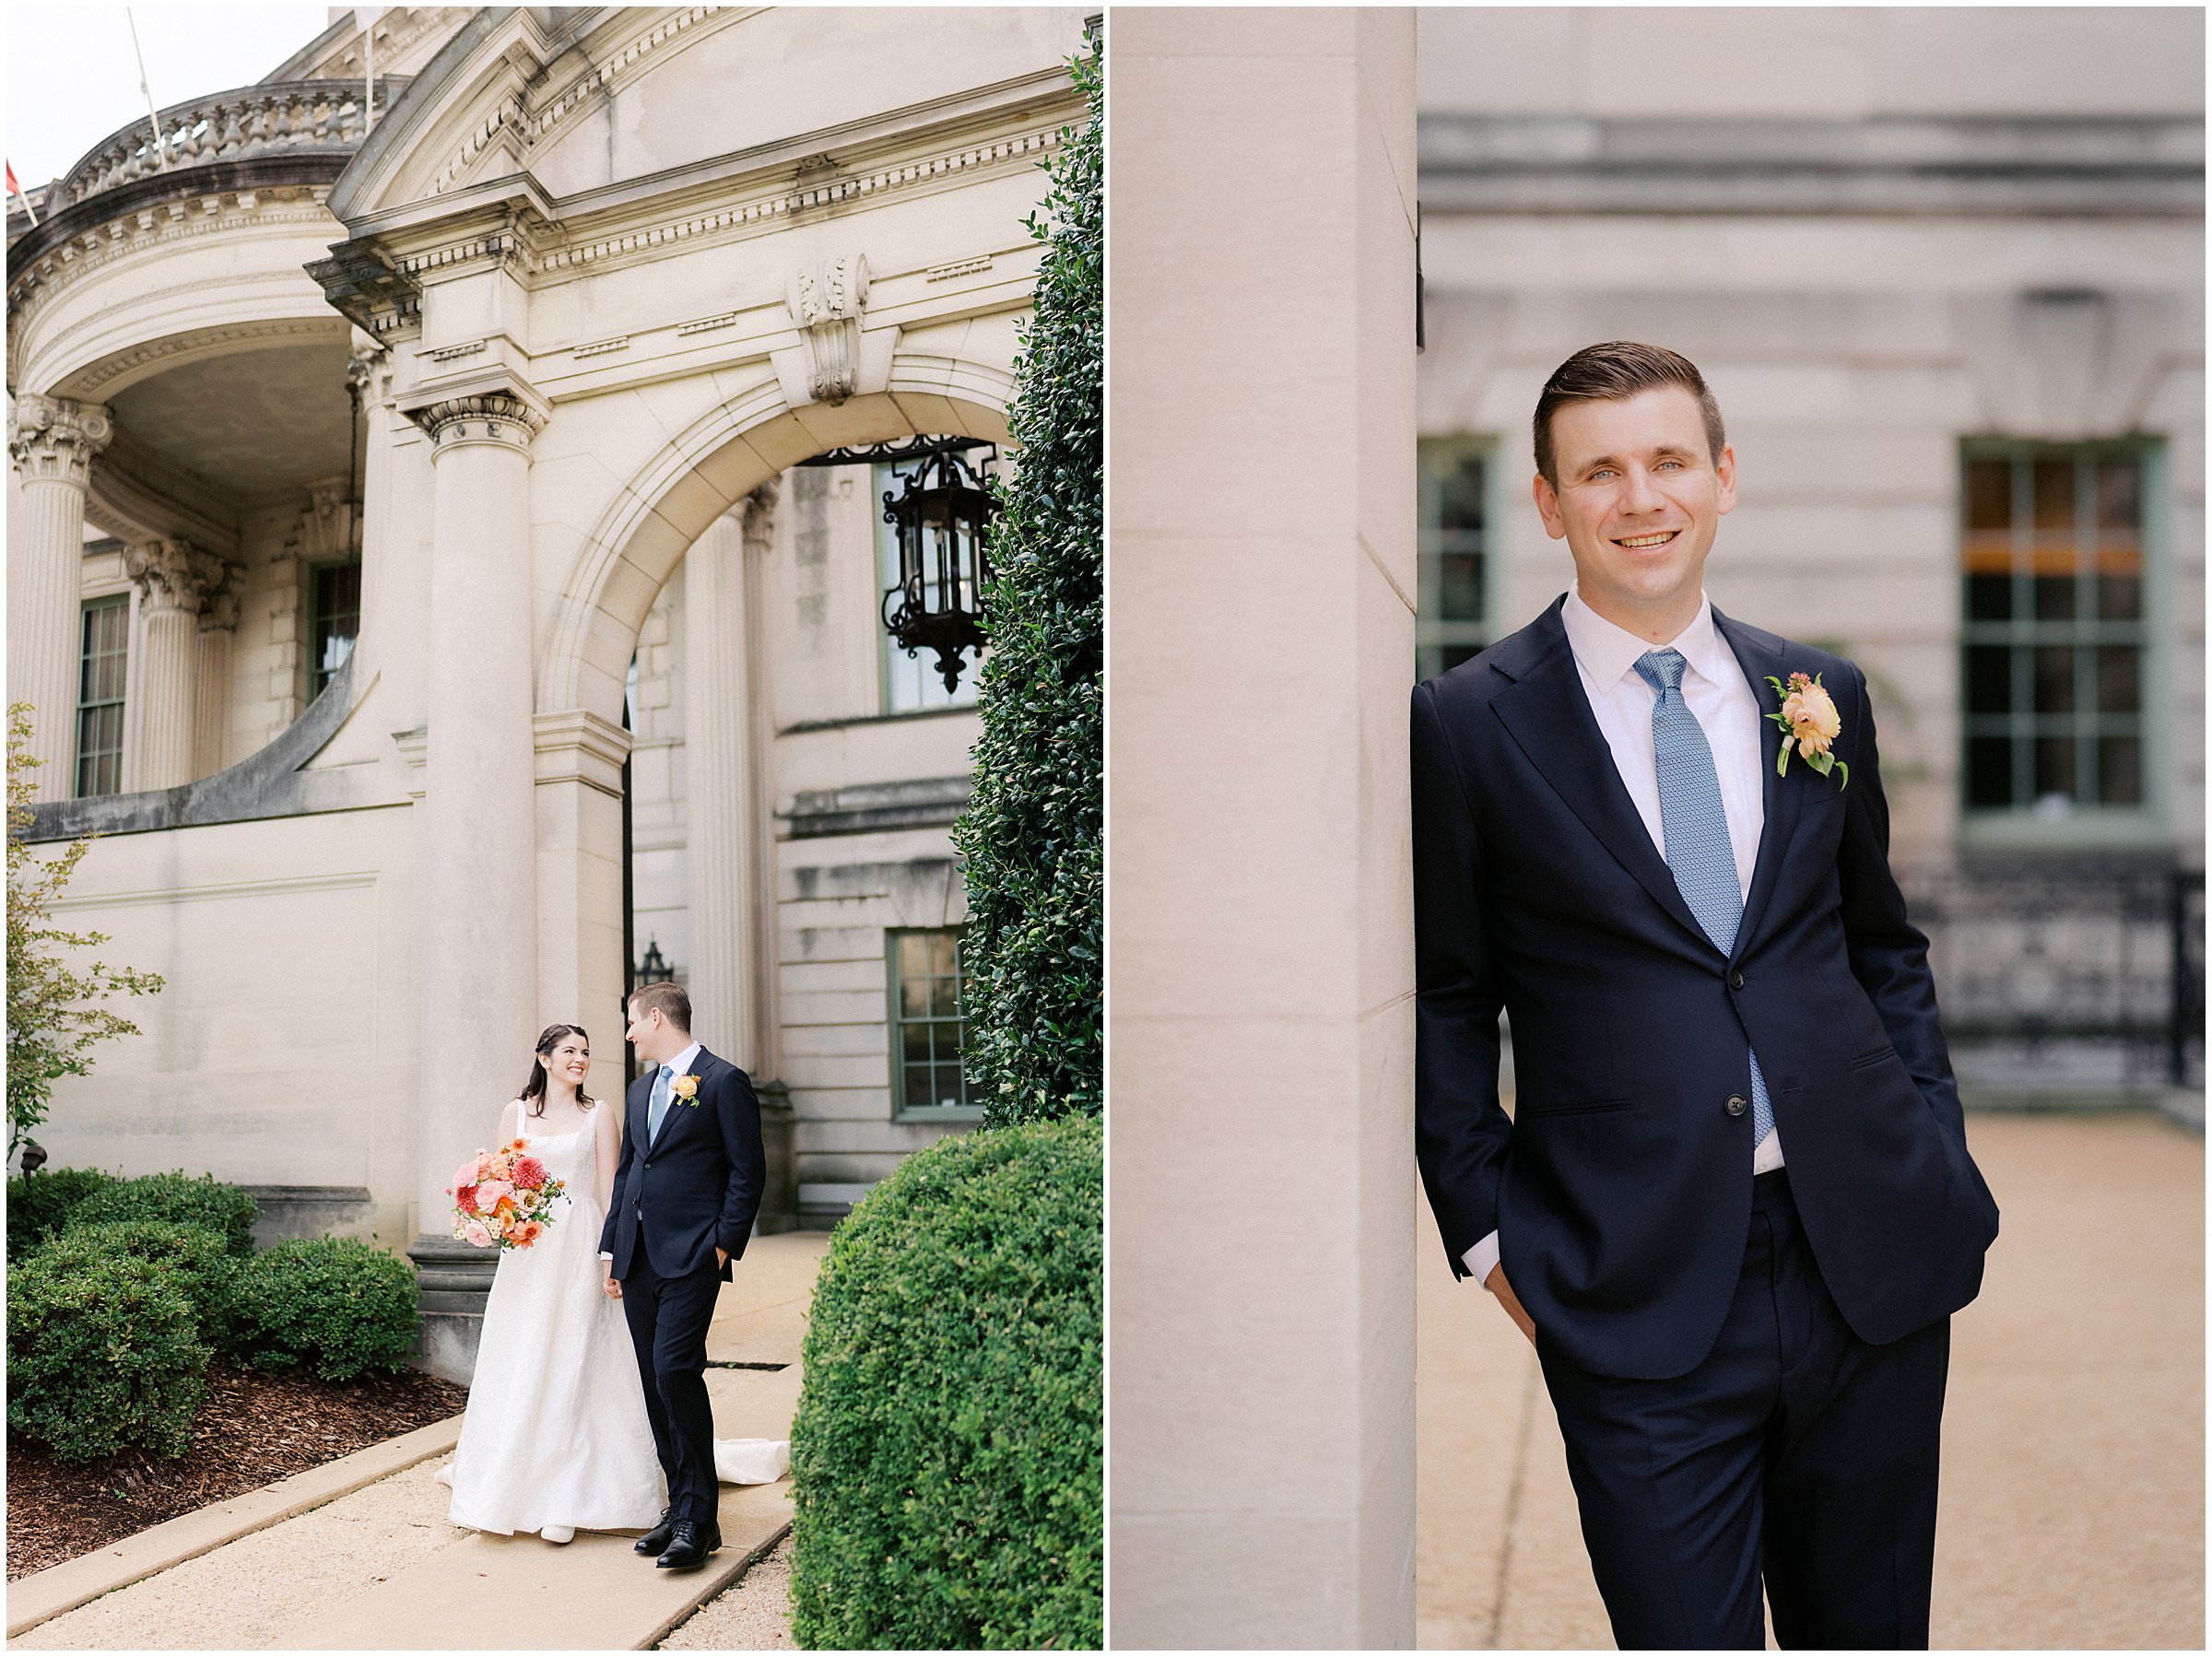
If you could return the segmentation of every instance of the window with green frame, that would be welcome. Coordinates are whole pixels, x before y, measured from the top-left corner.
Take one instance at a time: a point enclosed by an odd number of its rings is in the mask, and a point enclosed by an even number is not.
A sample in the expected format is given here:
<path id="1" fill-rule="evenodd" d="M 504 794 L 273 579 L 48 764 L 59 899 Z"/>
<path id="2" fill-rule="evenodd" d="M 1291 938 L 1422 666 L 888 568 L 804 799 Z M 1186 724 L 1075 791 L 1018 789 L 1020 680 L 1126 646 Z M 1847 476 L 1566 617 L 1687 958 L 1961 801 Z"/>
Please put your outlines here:
<path id="1" fill-rule="evenodd" d="M 82 608 L 79 690 L 76 716 L 76 796 L 85 798 L 114 794 L 120 791 L 130 611 L 127 593 L 89 601 Z"/>
<path id="2" fill-rule="evenodd" d="M 894 929 L 887 934 L 889 974 L 893 1106 L 897 1116 L 959 1120 L 980 1119 L 981 1103 L 971 1099 L 959 1053 L 965 1032 L 959 928 Z"/>
<path id="3" fill-rule="evenodd" d="M 1454 437 L 1420 440 L 1418 446 L 1417 680 L 1436 676 L 1478 653 L 1488 644 L 1488 545 L 1490 446 L 1481 439 Z"/>
<path id="4" fill-rule="evenodd" d="M 2152 691 L 2147 683 L 2146 476 L 2154 450 L 2142 441 L 2064 445 L 1976 441 L 1962 452 L 1962 804 L 1970 817 L 2141 815 L 2147 804 L 2144 715 Z"/>
<path id="5" fill-rule="evenodd" d="M 358 560 L 311 567 L 311 643 L 309 701 L 314 700 L 352 652 L 359 629 L 361 564 Z"/>

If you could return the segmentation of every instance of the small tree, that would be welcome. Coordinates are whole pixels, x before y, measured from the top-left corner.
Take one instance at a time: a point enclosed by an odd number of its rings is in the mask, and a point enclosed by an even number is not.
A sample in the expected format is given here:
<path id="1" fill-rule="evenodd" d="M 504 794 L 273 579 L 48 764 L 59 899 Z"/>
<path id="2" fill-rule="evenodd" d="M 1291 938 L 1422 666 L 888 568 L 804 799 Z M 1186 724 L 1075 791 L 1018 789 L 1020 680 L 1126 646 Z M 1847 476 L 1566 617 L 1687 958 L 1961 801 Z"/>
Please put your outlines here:
<path id="1" fill-rule="evenodd" d="M 1011 479 L 999 487 L 986 612 L 991 652 L 982 670 L 972 799 L 953 837 L 964 856 L 971 919 L 963 948 L 968 1040 L 963 1055 L 992 1125 L 1100 1113 L 1103 937 L 1102 572 L 1103 569 L 1103 61 L 1098 41 L 1070 64 L 1090 116 L 1056 151 L 1045 206 L 1026 223 L 1044 247 L 1032 318 L 1023 329 L 1009 428 L 1020 452 Z"/>
<path id="2" fill-rule="evenodd" d="M 147 994 L 163 988 L 159 975 L 95 961 L 81 970 L 65 959 L 62 951 L 95 947 L 110 941 L 102 933 L 69 933 L 53 926 L 50 911 L 90 842 L 89 837 L 74 840 L 57 859 L 41 860 L 28 844 L 34 769 L 43 762 L 29 752 L 31 710 L 27 703 L 10 705 L 7 760 L 7 1101 L 10 1156 L 46 1116 L 53 1081 L 63 1075 L 89 1074 L 91 1045 L 102 1040 L 138 1033 L 135 1025 L 97 1005 L 115 993 Z"/>

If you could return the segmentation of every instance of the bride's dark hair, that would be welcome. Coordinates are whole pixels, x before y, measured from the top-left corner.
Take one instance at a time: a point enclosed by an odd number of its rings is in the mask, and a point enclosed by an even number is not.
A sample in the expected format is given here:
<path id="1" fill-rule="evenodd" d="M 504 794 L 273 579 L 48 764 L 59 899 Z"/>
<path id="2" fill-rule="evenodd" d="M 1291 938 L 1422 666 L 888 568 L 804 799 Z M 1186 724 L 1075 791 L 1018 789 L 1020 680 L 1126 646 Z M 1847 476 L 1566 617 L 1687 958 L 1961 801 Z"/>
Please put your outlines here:
<path id="1" fill-rule="evenodd" d="M 538 1117 L 544 1115 L 544 1099 L 547 1085 L 547 1074 L 542 1060 L 563 1039 L 571 1034 L 582 1038 L 588 1049 L 589 1035 L 582 1027 L 571 1024 L 556 1024 L 547 1028 L 538 1039 L 534 1052 L 540 1057 L 534 1059 L 531 1074 L 520 1097 L 529 1108 L 528 1115 Z M 597 1102 L 579 1088 L 577 1097 L 580 1107 L 588 1110 Z"/>

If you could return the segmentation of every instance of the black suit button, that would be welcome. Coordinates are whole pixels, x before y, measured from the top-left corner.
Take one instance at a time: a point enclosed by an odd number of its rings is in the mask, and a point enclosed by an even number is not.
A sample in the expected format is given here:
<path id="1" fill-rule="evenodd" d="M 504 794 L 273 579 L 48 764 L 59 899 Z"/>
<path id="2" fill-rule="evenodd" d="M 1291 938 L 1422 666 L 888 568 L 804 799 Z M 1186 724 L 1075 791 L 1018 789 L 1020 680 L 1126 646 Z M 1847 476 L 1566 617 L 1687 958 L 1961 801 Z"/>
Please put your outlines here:
<path id="1" fill-rule="evenodd" d="M 1736 991 L 1740 991 L 1744 988 L 1745 981 L 1744 975 L 1739 970 L 1732 973 L 1729 981 L 1731 988 Z"/>
<path id="2" fill-rule="evenodd" d="M 1727 1114 L 1732 1117 L 1741 1117 L 1747 1108 L 1747 1101 L 1743 1096 L 1732 1095 L 1725 1100 L 1724 1109 Z"/>

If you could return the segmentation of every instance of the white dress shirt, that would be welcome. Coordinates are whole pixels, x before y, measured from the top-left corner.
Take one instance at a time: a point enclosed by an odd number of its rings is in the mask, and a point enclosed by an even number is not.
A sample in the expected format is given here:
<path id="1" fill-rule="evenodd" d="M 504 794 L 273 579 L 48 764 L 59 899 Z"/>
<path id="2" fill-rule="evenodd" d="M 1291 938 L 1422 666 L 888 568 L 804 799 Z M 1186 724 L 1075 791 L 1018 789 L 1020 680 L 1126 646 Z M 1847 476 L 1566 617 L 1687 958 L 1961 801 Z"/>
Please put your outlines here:
<path id="1" fill-rule="evenodd" d="M 1736 657 L 1713 624 L 1709 598 L 1685 629 L 1665 646 L 1653 644 L 1603 618 L 1571 589 L 1563 605 L 1562 618 L 1582 686 L 1621 780 L 1662 858 L 1665 845 L 1651 719 L 1658 695 L 1633 664 L 1652 649 L 1673 648 L 1688 664 L 1680 686 L 1686 703 L 1703 729 L 1713 759 L 1742 891 L 1747 896 L 1763 828 L 1763 770 L 1759 705 Z M 1463 1256 L 1477 1282 L 1483 1282 L 1499 1261 L 1499 1235 L 1494 1230 Z M 1765 1172 L 1784 1165 L 1778 1126 L 1755 1150 L 1753 1172 Z"/>
<path id="2" fill-rule="evenodd" d="M 666 1064 L 672 1077 L 687 1075 L 703 1049 L 702 1044 L 694 1041 Z M 599 1257 L 604 1261 L 612 1261 L 611 1252 L 601 1251 Z M 677 1107 L 677 1102 L 672 1097 L 666 1109 L 673 1111 Z M 655 1066 L 657 1087 L 657 1071 L 663 1067 Z M 648 1120 L 650 1123 L 650 1093 Z"/>

